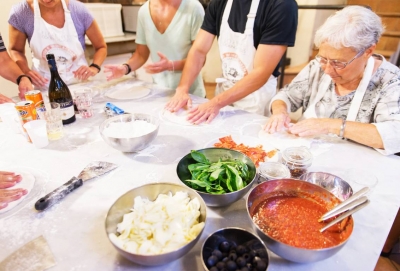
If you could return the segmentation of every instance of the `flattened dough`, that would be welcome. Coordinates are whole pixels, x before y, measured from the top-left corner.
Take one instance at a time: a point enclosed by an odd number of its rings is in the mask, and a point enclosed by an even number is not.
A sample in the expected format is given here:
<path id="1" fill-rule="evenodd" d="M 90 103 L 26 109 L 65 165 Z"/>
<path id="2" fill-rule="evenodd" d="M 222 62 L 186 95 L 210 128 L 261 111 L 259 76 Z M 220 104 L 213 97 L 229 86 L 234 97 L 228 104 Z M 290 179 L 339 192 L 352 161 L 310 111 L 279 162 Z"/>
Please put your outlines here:
<path id="1" fill-rule="evenodd" d="M 114 91 L 110 91 L 110 92 L 105 94 L 105 96 L 106 96 L 113 99 L 122 100 L 138 99 L 146 96 L 149 95 L 149 94 L 151 90 L 148 88 L 144 86 L 133 86 L 131 87 L 118 89 Z"/>
<path id="2" fill-rule="evenodd" d="M 197 125 L 193 124 L 188 121 L 187 122 L 187 117 L 189 110 L 182 108 L 177 111 L 178 112 L 173 112 L 173 113 L 165 109 L 162 113 L 165 120 L 176 124 L 188 126 L 196 126 L 209 125 L 217 122 L 221 117 L 220 113 L 216 116 L 210 124 L 208 124 L 205 122 L 203 122 Z M 193 104 L 193 108 L 194 107 L 198 106 L 198 104 Z"/>
<path id="3" fill-rule="evenodd" d="M 18 200 L 10 202 L 6 208 L 0 209 L 0 213 L 4 213 L 12 209 L 22 202 L 29 194 L 32 190 L 34 186 L 35 182 L 35 176 L 30 173 L 23 171 L 16 171 L 15 173 L 20 175 L 22 176 L 22 180 L 14 186 L 6 189 L 9 190 L 19 188 L 23 188 L 28 190 L 27 194 L 23 196 Z"/>
<path id="4" fill-rule="evenodd" d="M 277 132 L 273 134 L 271 134 L 264 131 L 266 130 L 261 129 L 259 133 L 259 138 L 265 140 L 276 148 L 282 151 L 283 150 L 289 147 L 294 147 L 305 146 L 309 148 L 311 147 L 311 144 L 313 140 L 312 138 L 303 137 L 299 137 L 293 134 L 288 133 L 287 131 Z"/>

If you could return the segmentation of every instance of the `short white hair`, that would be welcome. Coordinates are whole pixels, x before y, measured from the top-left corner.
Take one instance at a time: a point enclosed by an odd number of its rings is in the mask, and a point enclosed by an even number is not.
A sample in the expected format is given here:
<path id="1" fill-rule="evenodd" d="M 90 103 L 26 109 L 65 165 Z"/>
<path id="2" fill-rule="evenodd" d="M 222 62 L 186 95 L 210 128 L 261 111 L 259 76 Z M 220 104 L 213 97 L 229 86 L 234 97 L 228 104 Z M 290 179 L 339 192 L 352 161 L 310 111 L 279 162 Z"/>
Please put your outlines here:
<path id="1" fill-rule="evenodd" d="M 377 43 L 381 36 L 384 30 L 384 27 L 380 17 L 368 8 L 360 6 L 347 6 L 328 18 L 322 26 L 316 32 L 314 40 L 315 45 L 318 49 L 325 42 L 336 49 L 347 48 L 349 47 L 358 52 L 362 51 Z"/>

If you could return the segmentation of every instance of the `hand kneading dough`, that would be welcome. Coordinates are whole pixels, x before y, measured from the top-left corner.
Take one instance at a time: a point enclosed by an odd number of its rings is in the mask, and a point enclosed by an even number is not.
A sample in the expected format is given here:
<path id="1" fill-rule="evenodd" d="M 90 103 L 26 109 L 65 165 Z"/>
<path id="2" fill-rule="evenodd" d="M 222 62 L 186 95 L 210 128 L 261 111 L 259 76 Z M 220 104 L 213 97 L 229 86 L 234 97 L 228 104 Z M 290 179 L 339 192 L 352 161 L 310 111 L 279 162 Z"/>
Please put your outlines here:
<path id="1" fill-rule="evenodd" d="M 150 93 L 150 89 L 144 86 L 133 86 L 133 87 L 118 89 L 109 93 L 106 93 L 105 96 L 109 97 L 109 98 L 121 100 L 138 99 L 146 96 Z"/>
<path id="2" fill-rule="evenodd" d="M 182 108 L 175 112 L 171 112 L 167 110 L 163 110 L 163 118 L 168 121 L 175 124 L 191 126 L 197 124 L 192 124 L 191 122 L 187 121 L 187 118 L 189 110 Z M 212 122 L 208 124 L 209 123 L 203 122 L 196 126 L 209 125 L 214 123 L 220 119 L 220 112 L 213 120 Z M 193 104 L 193 107 L 198 106 L 198 104 Z"/>
<path id="3" fill-rule="evenodd" d="M 21 175 L 22 176 L 22 180 L 18 183 L 12 187 L 6 189 L 6 190 L 10 190 L 18 188 L 22 188 L 27 190 L 28 192 L 27 194 L 23 196 L 19 199 L 15 201 L 9 202 L 7 207 L 2 209 L 0 209 L 0 213 L 4 213 L 14 208 L 26 198 L 32 190 L 34 186 L 35 181 L 35 177 L 30 173 L 26 172 L 20 172 L 18 171 L 14 173 Z"/>

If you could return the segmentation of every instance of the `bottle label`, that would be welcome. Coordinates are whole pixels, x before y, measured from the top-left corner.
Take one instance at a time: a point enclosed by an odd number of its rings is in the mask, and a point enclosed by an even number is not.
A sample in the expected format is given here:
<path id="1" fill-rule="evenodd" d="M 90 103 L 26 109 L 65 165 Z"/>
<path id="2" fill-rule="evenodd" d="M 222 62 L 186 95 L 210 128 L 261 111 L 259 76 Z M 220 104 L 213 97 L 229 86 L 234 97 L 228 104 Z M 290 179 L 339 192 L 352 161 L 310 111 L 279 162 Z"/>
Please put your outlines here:
<path id="1" fill-rule="evenodd" d="M 58 104 L 60 104 L 60 108 L 62 117 L 62 120 L 66 120 L 69 119 L 74 116 L 75 112 L 74 111 L 73 102 L 72 100 L 68 102 L 63 102 Z"/>

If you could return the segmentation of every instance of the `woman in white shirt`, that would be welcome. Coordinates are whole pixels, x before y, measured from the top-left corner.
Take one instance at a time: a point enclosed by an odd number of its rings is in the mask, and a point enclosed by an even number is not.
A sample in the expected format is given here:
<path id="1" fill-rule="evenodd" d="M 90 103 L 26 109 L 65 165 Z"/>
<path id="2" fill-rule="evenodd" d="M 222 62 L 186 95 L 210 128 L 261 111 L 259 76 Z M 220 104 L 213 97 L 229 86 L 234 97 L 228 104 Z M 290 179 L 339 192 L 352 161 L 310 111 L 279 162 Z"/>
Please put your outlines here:
<path id="1" fill-rule="evenodd" d="M 400 69 L 385 60 L 384 56 L 372 54 L 383 31 L 381 19 L 375 13 L 368 9 L 360 6 L 348 6 L 327 19 L 325 23 L 317 30 L 315 37 L 315 44 L 319 51 L 318 55 L 299 74 L 272 99 L 270 106 L 272 114 L 264 129 L 271 134 L 286 127 L 291 133 L 301 136 L 309 136 L 332 133 L 373 148 L 386 155 L 393 154 L 400 151 L 400 85 Z M 297 123 L 291 126 L 288 111 L 294 112 L 302 107 L 303 114 L 301 120 Z"/>

